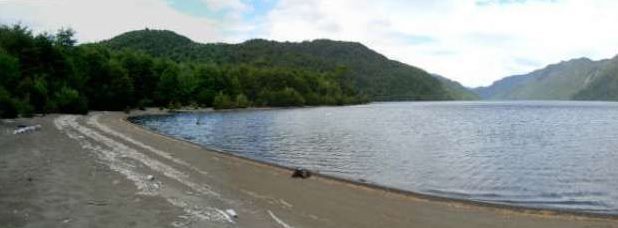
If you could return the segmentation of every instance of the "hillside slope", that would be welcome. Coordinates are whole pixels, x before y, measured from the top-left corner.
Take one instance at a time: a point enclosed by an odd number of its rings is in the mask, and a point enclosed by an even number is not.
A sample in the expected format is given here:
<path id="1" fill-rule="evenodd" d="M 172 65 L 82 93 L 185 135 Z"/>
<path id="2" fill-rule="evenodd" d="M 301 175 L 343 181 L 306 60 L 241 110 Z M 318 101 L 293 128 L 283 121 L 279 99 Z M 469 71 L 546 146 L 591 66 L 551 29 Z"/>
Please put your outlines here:
<path id="1" fill-rule="evenodd" d="M 542 69 L 534 71 L 528 74 L 512 76 L 505 78 L 495 82 L 489 87 L 480 87 L 473 90 L 484 99 L 503 100 L 568 100 L 573 99 L 576 94 L 585 89 L 593 82 L 597 80 L 602 72 L 608 66 L 609 60 L 593 61 L 586 58 L 581 58 L 550 65 Z"/>
<path id="2" fill-rule="evenodd" d="M 196 61 L 223 65 L 230 64 L 247 64 L 261 66 L 269 66 L 303 68 L 315 71 L 345 71 L 344 77 L 359 91 L 373 100 L 438 100 L 461 99 L 458 94 L 450 92 L 452 83 L 443 83 L 421 69 L 389 59 L 359 43 L 324 40 L 307 41 L 298 43 L 269 41 L 259 39 L 251 40 L 238 44 L 203 44 L 194 42 L 185 37 L 170 31 L 160 30 L 139 30 L 123 34 L 101 43 L 106 46 L 116 49 L 126 48 L 140 50 L 155 56 L 166 57 L 179 61 Z"/>
<path id="3" fill-rule="evenodd" d="M 482 98 L 479 95 L 475 93 L 471 90 L 465 87 L 458 82 L 449 79 L 440 75 L 435 74 L 431 74 L 435 77 L 442 82 L 445 88 L 451 97 L 453 97 L 457 99 L 458 100 L 478 100 Z"/>
<path id="4" fill-rule="evenodd" d="M 514 76 L 510 76 L 494 82 L 491 86 L 486 87 L 482 87 L 474 88 L 473 91 L 477 94 L 483 99 L 499 99 L 502 97 L 506 97 L 515 89 L 521 85 L 527 83 L 532 76 L 530 75 L 516 75 Z"/>
<path id="5" fill-rule="evenodd" d="M 597 100 L 614 101 L 618 101 L 618 55 L 612 59 L 607 61 L 603 68 L 600 70 L 598 75 L 595 80 L 588 84 L 587 87 L 575 94 L 573 98 L 577 100 Z"/>

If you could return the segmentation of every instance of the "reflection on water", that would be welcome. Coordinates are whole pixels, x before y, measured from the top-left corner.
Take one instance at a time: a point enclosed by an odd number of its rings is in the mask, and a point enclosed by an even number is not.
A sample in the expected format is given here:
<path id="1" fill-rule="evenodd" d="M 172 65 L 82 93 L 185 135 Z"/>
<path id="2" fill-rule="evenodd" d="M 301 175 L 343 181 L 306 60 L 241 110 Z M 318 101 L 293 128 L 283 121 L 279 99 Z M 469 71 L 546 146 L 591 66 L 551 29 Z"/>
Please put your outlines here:
<path id="1" fill-rule="evenodd" d="M 353 179 L 364 179 L 370 182 L 423 193 L 459 198 L 536 207 L 568 209 L 591 212 L 618 214 L 618 103 L 585 102 L 419 102 L 415 103 L 378 103 L 357 106 L 200 113 L 186 113 L 163 116 L 147 116 L 132 120 L 159 132 L 255 159 L 268 161 L 292 167 L 304 167 L 325 173 Z"/>

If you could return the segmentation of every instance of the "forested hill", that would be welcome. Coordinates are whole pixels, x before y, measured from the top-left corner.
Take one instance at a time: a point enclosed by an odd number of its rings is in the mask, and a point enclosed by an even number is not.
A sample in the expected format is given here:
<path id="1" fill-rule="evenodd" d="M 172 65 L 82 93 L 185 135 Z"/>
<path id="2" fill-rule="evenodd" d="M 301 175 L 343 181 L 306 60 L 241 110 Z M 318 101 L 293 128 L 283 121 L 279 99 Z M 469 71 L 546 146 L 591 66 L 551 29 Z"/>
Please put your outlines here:
<path id="1" fill-rule="evenodd" d="M 575 99 L 594 100 L 618 100 L 618 59 L 594 61 L 586 58 L 579 58 L 550 65 L 542 69 L 526 74 L 507 77 L 495 82 L 490 87 L 483 87 L 474 89 L 479 95 L 485 99 L 504 100 L 571 100 Z"/>
<path id="2" fill-rule="evenodd" d="M 297 43 L 289 42 L 279 42 L 257 39 L 238 44 L 203 44 L 194 42 L 187 38 L 170 31 L 149 29 L 129 32 L 100 43 L 113 49 L 131 49 L 140 50 L 158 57 L 167 57 L 177 61 L 195 61 L 220 65 L 235 64 L 247 64 L 257 66 L 282 67 L 302 68 L 307 70 L 323 72 L 334 71 L 344 72 L 343 78 L 351 83 L 352 87 L 372 100 L 438 100 L 461 99 L 458 94 L 449 92 L 448 87 L 452 84 L 444 84 L 440 81 L 421 69 L 391 60 L 359 43 L 324 40 L 316 40 Z"/>
<path id="3" fill-rule="evenodd" d="M 338 105 L 354 104 L 367 102 L 366 96 L 358 93 L 344 76 L 345 70 L 340 68 L 329 71 L 308 70 L 308 68 L 239 63 L 215 64 L 184 58 L 180 61 L 175 61 L 162 57 L 156 57 L 138 50 L 110 48 L 100 44 L 90 44 L 76 45 L 72 30 L 61 30 L 54 34 L 34 34 L 27 28 L 19 25 L 11 26 L 0 25 L 0 118 L 12 118 L 18 116 L 30 116 L 36 113 L 85 113 L 91 110 L 127 110 L 149 106 L 175 108 L 184 106 L 226 108 Z M 160 40 L 156 42 L 142 42 L 138 39 L 130 42 L 147 45 L 155 43 L 162 50 L 189 50 L 193 42 L 187 39 L 171 38 L 164 35 L 151 37 Z M 213 52 L 212 56 L 225 56 Z"/>

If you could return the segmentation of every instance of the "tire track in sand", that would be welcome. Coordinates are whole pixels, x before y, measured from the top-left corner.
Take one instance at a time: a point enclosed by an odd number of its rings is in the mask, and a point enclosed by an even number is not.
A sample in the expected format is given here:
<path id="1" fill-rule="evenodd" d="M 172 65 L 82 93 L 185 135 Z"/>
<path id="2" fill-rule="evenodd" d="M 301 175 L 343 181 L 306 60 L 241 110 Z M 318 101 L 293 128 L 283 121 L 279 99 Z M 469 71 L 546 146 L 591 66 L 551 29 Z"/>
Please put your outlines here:
<path id="1" fill-rule="evenodd" d="M 138 194 L 163 197 L 171 204 L 182 209 L 186 214 L 180 217 L 185 221 L 177 221 L 171 224 L 176 227 L 183 227 L 196 222 L 211 222 L 225 226 L 233 225 L 234 221 L 226 214 L 220 212 L 223 210 L 210 206 L 206 206 L 192 203 L 187 200 L 182 200 L 183 196 L 171 194 L 170 191 L 162 191 L 162 187 L 163 183 L 159 181 L 151 181 L 147 179 L 145 174 L 137 170 L 137 167 L 127 160 L 139 163 L 150 169 L 178 182 L 198 193 L 202 196 L 214 201 L 219 201 L 223 200 L 220 195 L 209 188 L 190 181 L 188 175 L 172 167 L 157 160 L 153 159 L 122 143 L 114 140 L 78 123 L 78 116 L 64 115 L 54 119 L 54 126 L 71 138 L 79 142 L 83 149 L 95 152 L 99 160 L 113 170 L 121 174 L 134 183 L 138 190 Z"/>

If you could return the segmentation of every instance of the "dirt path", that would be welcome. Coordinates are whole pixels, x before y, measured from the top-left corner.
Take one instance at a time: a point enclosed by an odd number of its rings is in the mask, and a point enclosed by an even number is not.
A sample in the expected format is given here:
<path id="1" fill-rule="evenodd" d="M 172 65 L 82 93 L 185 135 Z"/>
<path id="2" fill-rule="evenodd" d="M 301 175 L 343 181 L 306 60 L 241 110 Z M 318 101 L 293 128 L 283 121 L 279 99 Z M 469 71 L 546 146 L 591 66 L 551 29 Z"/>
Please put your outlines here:
<path id="1" fill-rule="evenodd" d="M 126 115 L 119 113 L 94 113 L 87 116 L 55 115 L 9 123 L 3 121 L 0 126 L 0 224 L 4 227 L 394 227 L 618 227 L 618 220 L 549 214 L 545 212 L 518 212 L 510 210 L 477 206 L 455 202 L 432 201 L 339 182 L 322 178 L 313 178 L 305 180 L 291 179 L 287 171 L 205 150 L 195 145 L 155 134 L 123 121 Z M 42 130 L 22 135 L 13 135 L 10 131 L 17 123 L 42 124 Z M 239 216 L 235 218 L 226 213 L 227 209 L 233 209 Z"/>

